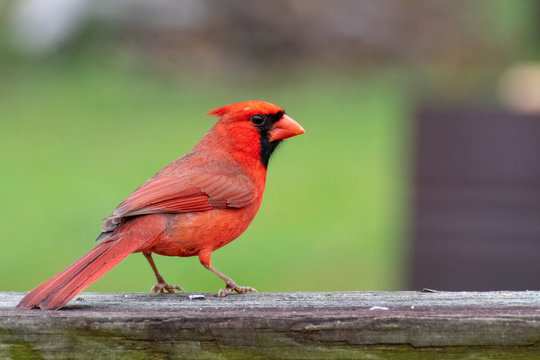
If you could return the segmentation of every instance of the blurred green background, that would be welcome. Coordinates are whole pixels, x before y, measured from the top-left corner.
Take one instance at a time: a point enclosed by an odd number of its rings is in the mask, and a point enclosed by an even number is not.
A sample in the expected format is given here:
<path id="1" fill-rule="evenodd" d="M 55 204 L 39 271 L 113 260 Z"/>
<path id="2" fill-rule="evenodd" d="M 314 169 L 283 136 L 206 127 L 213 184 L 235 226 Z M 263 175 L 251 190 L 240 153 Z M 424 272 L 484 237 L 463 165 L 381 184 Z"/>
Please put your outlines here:
<path id="1" fill-rule="evenodd" d="M 539 1 L 388 1 L 337 1 L 279 1 L 239 2 L 158 1 L 151 5 L 133 1 L 114 6 L 99 2 L 73 1 L 67 11 L 54 1 L 40 14 L 38 1 L 8 1 L 0 5 L 0 215 L 2 250 L 0 254 L 0 289 L 23 291 L 37 286 L 92 248 L 103 219 L 132 191 L 166 164 L 188 151 L 215 122 L 205 112 L 232 102 L 259 99 L 279 104 L 306 129 L 306 134 L 286 141 L 271 161 L 264 202 L 253 224 L 239 239 L 214 253 L 212 264 L 242 285 L 254 286 L 260 291 L 396 290 L 408 288 L 410 180 L 414 107 L 426 99 L 439 102 L 467 99 L 482 102 L 497 102 L 498 76 L 513 63 L 537 58 Z M 165 280 L 191 291 L 217 291 L 223 283 L 200 265 L 197 258 L 158 257 L 154 258 Z M 156 281 L 144 257 L 135 253 L 90 287 L 90 291 L 147 291 Z M 47 37 L 47 30 L 62 22 L 67 24 L 60 35 Z"/>

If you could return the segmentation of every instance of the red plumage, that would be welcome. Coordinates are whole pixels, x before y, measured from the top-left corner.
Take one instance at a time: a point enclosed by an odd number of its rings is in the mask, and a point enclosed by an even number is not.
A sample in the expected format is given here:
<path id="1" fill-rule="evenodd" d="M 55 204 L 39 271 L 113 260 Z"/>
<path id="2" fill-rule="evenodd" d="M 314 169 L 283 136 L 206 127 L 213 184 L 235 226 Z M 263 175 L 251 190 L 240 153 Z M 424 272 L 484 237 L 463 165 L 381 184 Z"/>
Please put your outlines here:
<path id="1" fill-rule="evenodd" d="M 276 105 L 259 101 L 249 101 L 219 108 L 208 113 L 219 118 L 217 123 L 190 152 L 162 169 L 125 199 L 105 221 L 100 238 L 101 242 L 92 250 L 67 268 L 27 294 L 16 307 L 24 308 L 58 309 L 96 280 L 110 270 L 131 253 L 142 252 L 147 258 L 155 273 L 158 283 L 152 290 L 172 292 L 180 287 L 168 285 L 159 274 L 151 257 L 152 253 L 170 256 L 199 256 L 201 264 L 224 280 L 227 287 L 218 294 L 226 295 L 233 290 L 242 293 L 255 289 L 240 286 L 212 266 L 210 260 L 212 252 L 235 239 L 248 227 L 258 210 L 262 200 L 266 177 L 266 166 L 270 155 L 281 140 L 304 132 L 303 128 L 290 118 Z"/>

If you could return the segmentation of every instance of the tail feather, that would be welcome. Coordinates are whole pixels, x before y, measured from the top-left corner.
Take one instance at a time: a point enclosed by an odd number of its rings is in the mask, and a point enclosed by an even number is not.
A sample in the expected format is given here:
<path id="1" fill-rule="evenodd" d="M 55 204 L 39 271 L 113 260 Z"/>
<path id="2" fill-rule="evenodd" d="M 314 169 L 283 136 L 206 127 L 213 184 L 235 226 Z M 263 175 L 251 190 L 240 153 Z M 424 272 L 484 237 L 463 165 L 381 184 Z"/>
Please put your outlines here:
<path id="1" fill-rule="evenodd" d="M 110 238 L 99 244 L 93 249 L 71 265 L 50 279 L 34 289 L 23 298 L 16 307 L 22 309 L 40 308 L 45 310 L 56 309 L 61 307 L 83 290 L 114 267 L 126 257 L 140 246 L 139 242 L 133 240 L 133 238 L 119 237 Z"/>

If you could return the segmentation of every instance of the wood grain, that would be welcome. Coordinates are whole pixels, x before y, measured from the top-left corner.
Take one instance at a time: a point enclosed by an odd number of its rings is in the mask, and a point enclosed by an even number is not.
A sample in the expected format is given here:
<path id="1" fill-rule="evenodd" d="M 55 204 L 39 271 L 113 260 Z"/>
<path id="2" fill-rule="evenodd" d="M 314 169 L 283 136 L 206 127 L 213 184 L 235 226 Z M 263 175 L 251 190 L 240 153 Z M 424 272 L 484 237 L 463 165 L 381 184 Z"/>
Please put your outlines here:
<path id="1" fill-rule="evenodd" d="M 0 359 L 84 359 L 89 358 L 112 359 L 153 359 L 188 358 L 203 359 L 280 358 L 439 359 L 540 359 L 540 292 L 343 292 L 321 293 L 305 292 L 234 295 L 219 299 L 215 294 L 203 294 L 205 299 L 195 299 L 192 293 L 171 294 L 117 293 L 112 294 L 82 293 L 80 301 L 73 301 L 60 311 L 18 310 L 14 307 L 24 294 L 8 292 L 0 293 Z"/>

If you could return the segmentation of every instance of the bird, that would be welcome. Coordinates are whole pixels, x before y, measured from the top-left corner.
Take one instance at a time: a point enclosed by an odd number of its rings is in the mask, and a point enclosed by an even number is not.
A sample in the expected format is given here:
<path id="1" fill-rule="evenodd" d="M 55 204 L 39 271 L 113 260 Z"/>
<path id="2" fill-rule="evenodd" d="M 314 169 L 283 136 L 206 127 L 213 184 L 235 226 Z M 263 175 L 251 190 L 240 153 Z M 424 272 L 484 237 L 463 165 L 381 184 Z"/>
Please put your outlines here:
<path id="1" fill-rule="evenodd" d="M 306 131 L 279 106 L 263 101 L 247 101 L 224 106 L 211 111 L 207 115 L 217 117 L 217 122 L 188 153 L 169 164 L 140 186 L 115 208 L 111 215 L 106 217 L 95 247 L 71 265 L 31 291 L 18 303 L 17 308 L 26 309 L 58 310 L 79 293 L 119 263 L 131 253 L 142 253 L 150 265 L 158 283 L 151 288 L 152 292 L 172 292 L 184 290 L 179 286 L 168 284 L 159 273 L 151 254 L 183 257 L 198 256 L 200 263 L 225 282 L 225 288 L 218 291 L 218 296 L 225 296 L 234 291 L 240 294 L 255 291 L 253 287 L 237 285 L 235 281 L 211 265 L 212 252 L 231 242 L 243 233 L 250 224 L 258 211 L 262 201 L 269 161 L 276 148 L 284 139 L 302 134 Z"/>

